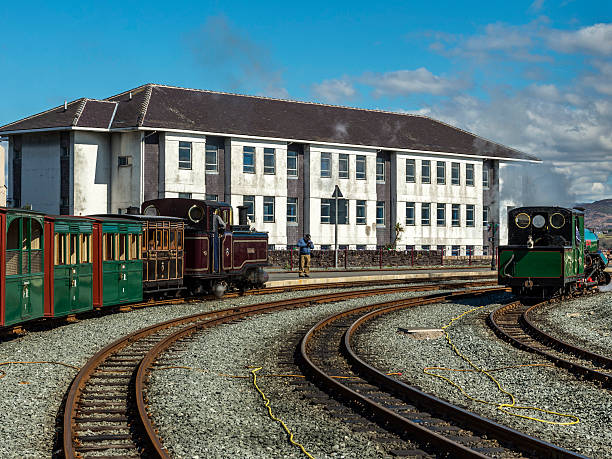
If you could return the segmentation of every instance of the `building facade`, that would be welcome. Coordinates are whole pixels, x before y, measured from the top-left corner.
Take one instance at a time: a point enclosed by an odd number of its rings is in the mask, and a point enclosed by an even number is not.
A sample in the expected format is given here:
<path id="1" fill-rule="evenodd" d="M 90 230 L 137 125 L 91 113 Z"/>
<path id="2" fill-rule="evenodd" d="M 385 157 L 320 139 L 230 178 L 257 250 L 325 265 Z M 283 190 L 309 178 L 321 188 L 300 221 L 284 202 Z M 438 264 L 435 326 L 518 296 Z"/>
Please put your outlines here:
<path id="1" fill-rule="evenodd" d="M 8 203 L 15 207 L 30 205 L 36 210 L 54 214 L 126 213 L 135 209 L 145 200 L 168 197 L 184 197 L 224 201 L 234 206 L 249 205 L 249 217 L 257 229 L 270 232 L 270 245 L 281 249 L 293 245 L 305 233 L 310 233 L 318 248 L 333 247 L 337 214 L 339 246 L 358 250 L 393 245 L 399 248 L 445 249 L 448 254 L 486 254 L 490 243 L 486 223 L 500 222 L 499 164 L 512 161 L 540 161 L 534 157 L 426 117 L 187 89 L 148 84 L 103 100 L 80 99 L 0 128 L 0 135 L 9 139 L 8 164 Z M 332 195 L 337 185 L 342 194 L 337 207 Z M 396 242 L 396 225 L 404 228 Z"/>

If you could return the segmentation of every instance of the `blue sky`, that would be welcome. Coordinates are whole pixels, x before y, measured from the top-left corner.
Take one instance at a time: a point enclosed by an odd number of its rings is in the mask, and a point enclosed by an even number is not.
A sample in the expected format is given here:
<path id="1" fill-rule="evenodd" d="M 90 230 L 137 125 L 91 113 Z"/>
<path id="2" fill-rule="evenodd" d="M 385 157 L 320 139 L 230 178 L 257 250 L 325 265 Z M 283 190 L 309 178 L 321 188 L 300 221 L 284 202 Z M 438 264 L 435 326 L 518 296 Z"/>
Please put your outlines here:
<path id="1" fill-rule="evenodd" d="M 523 2 L 389 2 L 375 6 L 370 2 L 124 2 L 109 1 L 91 6 L 83 2 L 12 3 L 2 7 L 2 37 L 0 41 L 0 125 L 80 97 L 103 98 L 147 82 L 426 114 L 538 156 L 546 162 L 541 167 L 518 172 L 532 175 L 538 183 L 562 184 L 565 200 L 589 201 L 612 197 L 612 1 L 559 1 L 536 0 Z"/>

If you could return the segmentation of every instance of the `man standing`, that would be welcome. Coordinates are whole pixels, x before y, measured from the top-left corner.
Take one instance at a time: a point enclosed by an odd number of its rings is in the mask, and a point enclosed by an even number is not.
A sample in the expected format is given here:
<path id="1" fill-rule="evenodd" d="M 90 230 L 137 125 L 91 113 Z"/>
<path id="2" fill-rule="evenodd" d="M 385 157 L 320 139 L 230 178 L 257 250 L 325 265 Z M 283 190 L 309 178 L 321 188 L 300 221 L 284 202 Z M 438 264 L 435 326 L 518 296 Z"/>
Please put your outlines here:
<path id="1" fill-rule="evenodd" d="M 310 234 L 307 234 L 297 242 L 300 252 L 300 258 L 299 277 L 309 277 L 310 261 L 310 252 L 314 249 L 314 245 L 310 238 Z"/>

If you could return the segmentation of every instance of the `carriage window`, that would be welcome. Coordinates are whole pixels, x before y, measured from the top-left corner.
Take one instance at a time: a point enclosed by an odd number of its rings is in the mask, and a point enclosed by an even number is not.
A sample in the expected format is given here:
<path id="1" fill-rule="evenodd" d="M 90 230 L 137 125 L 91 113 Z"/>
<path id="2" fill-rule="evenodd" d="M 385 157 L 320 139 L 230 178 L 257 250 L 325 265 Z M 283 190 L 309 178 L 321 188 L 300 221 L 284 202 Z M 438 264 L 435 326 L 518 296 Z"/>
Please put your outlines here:
<path id="1" fill-rule="evenodd" d="M 232 214 L 230 210 L 224 210 L 223 213 L 223 219 L 226 224 L 231 225 L 232 223 Z"/>
<path id="2" fill-rule="evenodd" d="M 174 230 L 170 230 L 169 239 L 169 248 L 172 249 L 176 249 L 176 231 Z"/>
<path id="3" fill-rule="evenodd" d="M 11 222 L 7 234 L 7 250 L 19 249 L 19 233 L 20 229 L 19 227 L 20 219 L 16 219 Z"/>
<path id="4" fill-rule="evenodd" d="M 114 234 L 109 233 L 105 233 L 103 236 L 104 261 L 109 261 L 114 259 L 113 254 L 113 248 Z"/>
<path id="5" fill-rule="evenodd" d="M 515 218 L 515 223 L 518 227 L 523 229 L 527 227 L 530 223 L 531 219 L 529 215 L 525 213 L 519 213 Z"/>
<path id="6" fill-rule="evenodd" d="M 162 247 L 162 239 L 161 230 L 156 230 L 156 247 L 159 251 Z"/>
<path id="7" fill-rule="evenodd" d="M 154 250 L 155 248 L 155 230 L 150 229 L 146 231 L 147 239 L 147 249 L 150 250 Z"/>
<path id="8" fill-rule="evenodd" d="M 177 230 L 177 249 L 180 250 L 182 249 L 183 243 L 183 233 L 180 229 L 178 232 Z"/>
<path id="9" fill-rule="evenodd" d="M 565 220 L 564 216 L 560 213 L 559 214 L 558 212 L 553 214 L 550 218 L 550 222 L 551 226 L 557 229 L 558 229 L 562 228 L 565 224 Z"/>
<path id="10" fill-rule="evenodd" d="M 81 263 L 91 263 L 91 234 L 81 234 L 80 237 L 81 246 L 80 247 Z"/>
<path id="11" fill-rule="evenodd" d="M 31 249 L 36 250 L 41 249 L 41 241 L 43 232 L 41 224 L 35 220 L 30 220 L 31 224 Z"/>
<path id="12" fill-rule="evenodd" d="M 75 264 L 79 263 L 77 253 L 78 255 L 78 235 L 76 234 L 70 234 L 69 236 L 70 240 L 69 253 L 69 264 Z"/>
<path id="13" fill-rule="evenodd" d="M 139 259 L 138 254 L 138 241 L 139 235 L 135 234 L 131 234 L 129 235 L 130 241 L 130 245 L 129 250 L 130 256 L 129 260 L 137 260 Z"/>
<path id="14" fill-rule="evenodd" d="M 169 234 L 168 236 L 169 231 L 167 229 L 163 229 L 165 230 L 162 230 L 163 238 L 163 249 L 168 249 L 168 240 Z"/>
<path id="15" fill-rule="evenodd" d="M 54 261 L 55 265 L 65 265 L 65 257 L 66 235 L 64 234 L 55 234 L 55 259 Z"/>
<path id="16" fill-rule="evenodd" d="M 28 219 L 23 218 L 25 219 L 21 219 L 23 223 L 22 224 L 22 235 L 20 245 L 21 250 L 27 250 L 28 248 L 28 223 L 29 223 Z"/>
<path id="17" fill-rule="evenodd" d="M 119 234 L 118 237 L 119 241 L 118 248 L 119 246 L 118 255 L 119 255 L 118 259 L 122 261 L 126 260 L 127 250 L 127 235 L 125 234 Z"/>

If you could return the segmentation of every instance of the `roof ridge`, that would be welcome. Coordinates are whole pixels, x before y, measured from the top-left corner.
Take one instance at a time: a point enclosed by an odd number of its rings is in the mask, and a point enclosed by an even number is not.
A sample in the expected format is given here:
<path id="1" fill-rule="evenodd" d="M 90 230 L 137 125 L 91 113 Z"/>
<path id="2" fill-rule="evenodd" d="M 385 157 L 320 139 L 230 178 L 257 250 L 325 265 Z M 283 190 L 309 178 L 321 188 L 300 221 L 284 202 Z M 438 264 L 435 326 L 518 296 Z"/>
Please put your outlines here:
<path id="1" fill-rule="evenodd" d="M 74 116 L 72 121 L 71 126 L 76 126 L 79 120 L 80 116 L 81 116 L 86 105 L 89 99 L 87 98 L 82 98 L 81 102 Z"/>
<path id="2" fill-rule="evenodd" d="M 112 95 L 104 99 L 105 101 L 109 101 L 109 99 L 119 97 L 123 95 L 128 94 L 131 92 L 134 93 L 132 92 L 138 91 L 145 87 L 155 85 L 152 83 L 146 83 L 144 84 L 139 86 L 135 88 L 130 89 L 114 95 Z"/>
<path id="3" fill-rule="evenodd" d="M 0 129 L 25 121 L 50 112 L 59 108 L 63 107 L 64 104 L 57 106 L 36 114 L 20 119 L 2 126 L 0 126 Z M 66 103 L 69 106 L 73 104 L 74 103 L 79 102 L 84 98 L 80 98 L 76 99 Z"/>
<path id="4" fill-rule="evenodd" d="M 145 90 L 145 94 L 143 102 L 142 102 L 140 111 L 137 122 L 137 123 L 140 128 L 143 124 L 152 94 L 153 84 L 148 84 Z"/>

